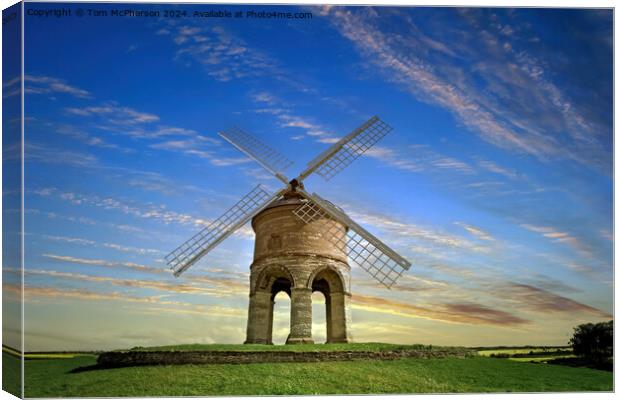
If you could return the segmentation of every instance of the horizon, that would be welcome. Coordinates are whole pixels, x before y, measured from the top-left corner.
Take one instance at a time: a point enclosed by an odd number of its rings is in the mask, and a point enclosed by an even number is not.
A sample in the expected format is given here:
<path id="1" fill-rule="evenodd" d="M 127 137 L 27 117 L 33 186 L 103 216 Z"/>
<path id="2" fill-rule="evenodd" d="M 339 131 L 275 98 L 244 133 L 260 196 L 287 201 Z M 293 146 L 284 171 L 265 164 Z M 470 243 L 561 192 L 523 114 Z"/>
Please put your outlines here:
<path id="1" fill-rule="evenodd" d="M 353 342 L 417 343 L 471 347 L 566 343 L 576 325 L 613 319 L 613 167 L 612 11 L 599 9 L 555 9 L 199 5 L 131 4 L 133 10 L 282 10 L 312 14 L 312 18 L 284 20 L 217 18 L 25 17 L 25 233 L 25 351 L 99 350 L 184 343 L 242 343 L 245 338 L 253 234 L 248 223 L 177 279 L 162 258 L 223 212 L 260 182 L 273 190 L 279 182 L 215 134 L 237 124 L 296 163 L 283 173 L 288 176 L 304 169 L 304 164 L 375 114 L 394 130 L 329 182 L 309 176 L 305 187 L 343 208 L 350 217 L 413 263 L 391 290 L 386 290 L 356 265 L 351 268 Z M 281 293 L 275 298 L 274 343 L 283 344 L 288 331 L 290 300 Z M 18 259 L 3 264 L 3 293 L 7 304 L 17 303 Z M 313 336 L 317 343 L 325 339 L 325 313 L 322 295 L 313 294 Z M 110 10 L 119 4 L 54 4 L 54 8 Z M 3 98 L 14 96 L 18 80 L 4 80 Z M 19 343 L 18 332 L 4 329 L 5 344 Z M 46 9 L 46 3 L 25 3 L 26 9 Z M 4 192 L 5 202 L 17 194 Z"/>
<path id="2" fill-rule="evenodd" d="M 521 348 L 525 349 L 536 348 L 555 348 L 572 347 L 566 344 L 562 345 L 541 345 L 529 344 L 527 345 L 514 346 L 512 345 L 482 346 L 453 346 L 456 347 L 462 347 L 470 349 L 486 350 L 501 349 L 517 349 Z M 72 350 L 41 350 L 30 352 L 24 352 L 23 354 L 43 354 L 50 353 L 48 354 L 64 353 L 68 354 L 81 352 L 84 353 L 92 353 L 107 352 L 111 350 Z M 19 349 L 8 346 L 3 344 L 2 346 L 10 351 L 21 353 Z M 279 344 L 265 345 L 271 347 L 273 346 L 286 348 L 288 345 L 283 343 Z M 200 343 L 185 343 L 179 345 L 205 345 Z M 350 342 L 353 343 L 359 344 L 374 343 L 382 343 L 380 342 Z M 132 350 L 128 348 L 121 349 L 114 349 L 114 351 L 127 350 Z M 430 344 L 414 343 L 411 345 L 428 345 Z M 232 345 L 237 345 L 242 348 L 244 344 L 229 344 Z M 219 343 L 212 343 L 213 346 L 222 345 Z M 313 345 L 320 345 L 326 343 L 316 343 Z M 155 345 L 151 347 L 160 347 L 160 345 Z M 403 344 L 395 343 L 395 345 L 405 345 Z"/>

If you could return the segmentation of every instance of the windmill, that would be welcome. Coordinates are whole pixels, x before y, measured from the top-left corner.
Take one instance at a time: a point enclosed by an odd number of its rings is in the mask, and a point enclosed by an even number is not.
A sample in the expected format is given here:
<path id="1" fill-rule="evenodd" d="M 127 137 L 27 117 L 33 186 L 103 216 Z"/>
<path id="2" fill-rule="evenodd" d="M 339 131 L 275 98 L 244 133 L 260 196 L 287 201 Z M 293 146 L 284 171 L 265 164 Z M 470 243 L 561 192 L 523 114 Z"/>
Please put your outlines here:
<path id="1" fill-rule="evenodd" d="M 311 334 L 312 318 L 311 295 L 313 291 L 321 291 L 326 298 L 327 342 L 348 342 L 350 338 L 350 286 L 349 261 L 363 269 L 389 289 L 411 264 L 388 246 L 351 219 L 343 210 L 317 194 L 306 192 L 303 181 L 314 172 L 328 181 L 359 157 L 393 129 L 375 115 L 308 163 L 307 168 L 291 181 L 281 173 L 292 164 L 290 160 L 256 138 L 236 127 L 217 134 L 245 154 L 256 161 L 286 186 L 271 194 L 260 183 L 226 212 L 168 255 L 166 260 L 176 278 L 250 220 L 256 235 L 254 261 L 251 267 L 247 338 L 245 342 L 271 344 L 274 297 L 283 290 L 291 297 L 291 331 L 286 343 L 313 343 Z"/>

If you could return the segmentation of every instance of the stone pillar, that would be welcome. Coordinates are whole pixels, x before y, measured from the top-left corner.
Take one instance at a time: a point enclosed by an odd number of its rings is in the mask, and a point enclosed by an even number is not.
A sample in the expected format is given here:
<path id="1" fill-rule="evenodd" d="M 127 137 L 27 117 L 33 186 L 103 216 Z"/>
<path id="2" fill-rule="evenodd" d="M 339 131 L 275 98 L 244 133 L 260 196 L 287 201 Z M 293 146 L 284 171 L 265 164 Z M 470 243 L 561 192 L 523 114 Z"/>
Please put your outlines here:
<path id="1" fill-rule="evenodd" d="M 268 319 L 268 327 L 267 340 L 267 344 L 273 345 L 273 341 L 272 334 L 273 328 L 274 314 L 273 316 L 274 311 L 275 301 L 272 299 L 270 302 L 269 314 Z"/>
<path id="2" fill-rule="evenodd" d="M 326 342 L 330 342 L 330 338 L 332 337 L 332 299 L 330 293 L 326 293 L 328 294 L 324 294 L 325 299 L 326 311 Z"/>
<path id="3" fill-rule="evenodd" d="M 344 312 L 345 316 L 344 323 L 346 334 L 346 341 L 349 342 L 353 341 L 351 330 L 352 323 L 350 303 L 351 299 L 351 293 L 346 293 L 343 298 L 344 302 Z"/>
<path id="4" fill-rule="evenodd" d="M 245 344 L 268 344 L 270 341 L 268 337 L 270 319 L 269 318 L 270 313 L 269 313 L 271 301 L 271 292 L 256 291 L 250 298 L 248 316 L 247 336 Z"/>
<path id="5" fill-rule="evenodd" d="M 312 303 L 311 298 L 312 290 L 309 288 L 293 288 L 291 291 L 291 310 L 290 325 L 291 323 L 290 333 L 285 344 L 291 344 L 314 343 L 312 337 Z"/>
<path id="6" fill-rule="evenodd" d="M 330 325 L 327 341 L 329 343 L 346 343 L 350 341 L 349 328 L 350 317 L 349 304 L 348 304 L 350 295 L 345 294 L 341 292 L 330 293 L 331 305 L 331 318 L 327 320 Z"/>

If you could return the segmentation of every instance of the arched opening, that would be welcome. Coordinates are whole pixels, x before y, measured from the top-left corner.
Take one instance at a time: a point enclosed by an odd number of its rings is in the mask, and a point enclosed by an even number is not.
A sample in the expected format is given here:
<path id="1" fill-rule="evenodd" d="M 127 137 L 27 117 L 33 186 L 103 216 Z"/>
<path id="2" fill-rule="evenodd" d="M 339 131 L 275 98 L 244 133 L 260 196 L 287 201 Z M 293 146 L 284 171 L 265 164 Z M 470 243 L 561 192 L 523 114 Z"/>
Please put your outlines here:
<path id="1" fill-rule="evenodd" d="M 313 293 L 313 315 L 315 310 L 314 303 L 314 298 L 317 298 L 317 306 L 319 303 L 318 299 L 323 298 L 324 319 L 325 323 L 323 331 L 325 334 L 325 342 L 328 343 L 347 341 L 346 322 L 344 298 L 344 287 L 341 275 L 337 271 L 332 268 L 326 267 L 311 277 L 311 286 Z M 320 329 L 319 324 L 315 328 L 315 324 L 313 321 L 313 337 L 316 328 L 317 339 L 320 338 L 318 330 Z M 317 307 L 315 315 L 319 315 L 319 308 Z M 314 319 L 318 321 L 322 321 L 319 317 Z"/>
<path id="2" fill-rule="evenodd" d="M 284 343 L 289 332 L 291 307 L 291 290 L 293 279 L 289 272 L 281 266 L 274 266 L 261 271 L 254 285 L 254 291 L 250 296 L 250 300 L 247 335 L 246 343 L 256 343 L 263 344 Z"/>
<path id="3" fill-rule="evenodd" d="M 317 290 L 312 293 L 312 337 L 315 343 L 325 343 L 327 340 L 327 309 L 326 311 L 327 304 L 326 297 L 322 292 Z"/>
<path id="4" fill-rule="evenodd" d="M 271 343 L 278 345 L 285 343 L 290 331 L 290 317 L 291 303 L 289 294 L 283 290 L 276 293 L 273 299 L 273 312 L 270 323 L 271 323 Z"/>
<path id="5" fill-rule="evenodd" d="M 268 321 L 269 326 L 268 335 L 268 343 L 277 344 L 284 344 L 288 336 L 290 327 L 291 293 L 291 281 L 287 278 L 281 276 L 272 280 L 271 289 L 271 309 Z"/>

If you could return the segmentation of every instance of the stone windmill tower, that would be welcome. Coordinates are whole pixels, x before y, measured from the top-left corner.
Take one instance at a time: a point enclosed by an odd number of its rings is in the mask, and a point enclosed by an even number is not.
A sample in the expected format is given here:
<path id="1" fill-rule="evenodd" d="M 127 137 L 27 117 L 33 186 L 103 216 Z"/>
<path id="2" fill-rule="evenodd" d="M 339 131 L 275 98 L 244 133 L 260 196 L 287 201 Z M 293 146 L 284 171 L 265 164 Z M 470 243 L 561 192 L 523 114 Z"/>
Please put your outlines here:
<path id="1" fill-rule="evenodd" d="M 322 220 L 306 223 L 299 219 L 295 213 L 304 203 L 304 199 L 293 192 L 288 192 L 280 199 L 272 203 L 252 219 L 252 226 L 256 234 L 254 260 L 251 267 L 249 316 L 246 343 L 256 343 L 271 344 L 273 318 L 274 298 L 280 291 L 284 291 L 291 297 L 291 328 L 287 343 L 312 343 L 312 309 L 311 296 L 314 291 L 322 291 L 326 301 L 327 342 L 347 342 L 350 338 L 348 327 L 349 315 L 349 270 L 346 249 L 341 243 L 325 240 L 326 224 L 330 224 L 343 238 L 346 234 L 346 227 L 338 222 L 331 220 Z"/>
<path id="2" fill-rule="evenodd" d="M 236 127 L 218 134 L 260 164 L 287 186 L 272 194 L 259 184 L 221 216 L 167 256 L 166 260 L 177 277 L 250 219 L 256 236 L 254 256 L 250 277 L 250 294 L 246 343 L 272 344 L 274 298 L 280 292 L 285 291 L 291 298 L 290 333 L 286 343 L 312 343 L 312 311 L 311 296 L 314 291 L 321 291 L 326 298 L 327 342 L 350 342 L 350 262 L 359 266 L 388 288 L 392 286 L 401 274 L 410 267 L 410 263 L 346 215 L 341 209 L 317 195 L 305 191 L 302 181 L 314 172 L 329 180 L 391 131 L 390 127 L 375 116 L 336 143 L 308 164 L 307 168 L 296 178 L 289 181 L 280 171 L 291 165 L 290 161 L 257 139 Z"/>

